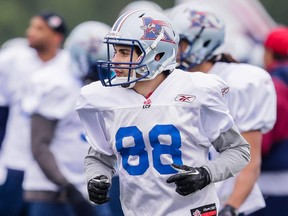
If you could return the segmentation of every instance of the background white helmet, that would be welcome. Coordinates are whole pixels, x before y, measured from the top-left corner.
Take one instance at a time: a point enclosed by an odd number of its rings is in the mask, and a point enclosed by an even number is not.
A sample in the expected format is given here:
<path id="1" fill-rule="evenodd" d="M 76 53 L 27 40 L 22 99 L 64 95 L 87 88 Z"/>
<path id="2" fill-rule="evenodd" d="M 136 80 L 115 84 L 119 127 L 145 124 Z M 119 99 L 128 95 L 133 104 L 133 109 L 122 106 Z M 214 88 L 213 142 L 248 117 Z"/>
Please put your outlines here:
<path id="1" fill-rule="evenodd" d="M 154 79 L 156 76 L 164 71 L 172 71 L 176 65 L 176 57 L 179 39 L 179 35 L 175 32 L 171 22 L 164 14 L 156 11 L 143 9 L 144 10 L 136 10 L 128 12 L 119 17 L 113 26 L 111 31 L 107 36 L 105 42 L 108 48 L 108 61 L 98 61 L 98 64 L 101 74 L 100 78 L 104 86 L 112 86 L 119 85 L 127 87 L 131 87 L 138 81 L 142 81 Z M 136 62 L 132 62 L 132 54 L 129 62 L 112 62 L 109 56 L 113 45 L 124 45 L 131 46 L 134 50 L 136 46 L 139 48 L 141 54 Z M 112 81 L 111 76 L 113 75 L 107 76 L 107 73 L 111 74 L 116 69 L 129 69 L 129 73 L 127 77 L 115 77 Z M 159 61 L 156 61 L 155 58 L 157 55 L 161 57 Z M 104 80 L 105 76 L 109 78 L 109 80 Z"/>
<path id="2" fill-rule="evenodd" d="M 147 9 L 156 11 L 161 12 L 163 11 L 163 8 L 159 5 L 156 3 L 152 1 L 141 0 L 139 1 L 133 1 L 128 4 L 120 11 L 119 16 L 120 16 L 129 11 L 141 9 Z"/>
<path id="3" fill-rule="evenodd" d="M 223 21 L 213 13 L 214 10 L 209 6 L 201 1 L 190 1 L 190 2 L 179 5 L 172 9 L 170 13 L 170 17 L 180 36 L 180 40 L 186 40 L 189 44 L 185 51 L 180 54 L 180 59 L 177 59 L 179 65 L 178 67 L 186 70 L 210 58 L 216 48 L 223 44 L 225 35 L 225 26 Z"/>
<path id="4" fill-rule="evenodd" d="M 221 51 L 217 50 L 223 53 L 227 52 L 240 62 L 245 62 L 263 67 L 263 56 L 264 50 L 263 43 L 268 33 L 278 25 L 262 4 L 263 1 L 259 0 L 200 0 L 203 2 L 212 6 L 216 15 L 222 18 L 225 22 L 225 39 L 224 43 L 221 47 Z M 175 4 L 179 4 L 185 2 L 190 2 L 194 0 L 175 0 Z"/>
<path id="5" fill-rule="evenodd" d="M 104 39 L 107 34 L 111 29 L 111 27 L 104 23 L 96 21 L 87 21 L 82 23 L 81 23 L 74 28 L 69 35 L 64 44 L 64 48 L 69 51 L 72 59 L 72 72 L 78 77 L 84 79 L 91 79 L 91 81 L 99 80 L 96 66 L 97 60 L 106 58 L 107 54 L 107 50 L 105 44 L 103 43 Z"/>

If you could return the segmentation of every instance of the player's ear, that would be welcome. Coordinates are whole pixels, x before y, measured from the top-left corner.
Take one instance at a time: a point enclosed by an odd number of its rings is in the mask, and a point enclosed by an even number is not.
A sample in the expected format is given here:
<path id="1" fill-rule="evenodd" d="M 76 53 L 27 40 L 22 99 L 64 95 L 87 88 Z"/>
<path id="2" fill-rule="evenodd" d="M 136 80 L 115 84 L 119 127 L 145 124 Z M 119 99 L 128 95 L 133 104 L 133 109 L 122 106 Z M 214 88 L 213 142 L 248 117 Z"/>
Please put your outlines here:
<path id="1" fill-rule="evenodd" d="M 158 53 L 155 57 L 154 59 L 157 61 L 159 61 L 161 59 L 164 54 L 165 53 Z"/>

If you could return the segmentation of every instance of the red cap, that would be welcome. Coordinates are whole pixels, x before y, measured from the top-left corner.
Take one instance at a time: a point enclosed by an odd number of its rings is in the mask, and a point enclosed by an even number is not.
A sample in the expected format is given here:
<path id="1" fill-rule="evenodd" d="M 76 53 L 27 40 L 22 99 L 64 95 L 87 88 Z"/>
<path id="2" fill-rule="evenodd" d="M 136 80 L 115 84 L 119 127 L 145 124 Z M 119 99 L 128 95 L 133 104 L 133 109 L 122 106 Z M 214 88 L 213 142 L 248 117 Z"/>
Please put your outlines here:
<path id="1" fill-rule="evenodd" d="M 270 32 L 268 35 L 264 44 L 264 46 L 271 49 L 276 53 L 284 55 L 288 55 L 288 27 L 278 27 Z"/>

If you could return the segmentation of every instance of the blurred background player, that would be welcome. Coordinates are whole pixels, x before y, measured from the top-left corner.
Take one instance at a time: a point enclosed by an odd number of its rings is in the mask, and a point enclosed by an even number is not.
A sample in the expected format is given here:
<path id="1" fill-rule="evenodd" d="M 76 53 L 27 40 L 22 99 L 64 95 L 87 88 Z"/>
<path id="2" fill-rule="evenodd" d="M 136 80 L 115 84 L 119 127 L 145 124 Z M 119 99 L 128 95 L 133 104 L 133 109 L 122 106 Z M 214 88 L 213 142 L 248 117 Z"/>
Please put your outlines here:
<path id="1" fill-rule="evenodd" d="M 114 164 L 117 158 L 119 174 L 122 207 L 125 215 L 181 215 L 204 214 L 217 215 L 219 204 L 213 183 L 232 176 L 247 164 L 250 158 L 249 145 L 234 128 L 234 123 L 224 103 L 224 99 L 227 88 L 227 84 L 215 75 L 185 73 L 175 68 L 179 38 L 168 18 L 159 12 L 148 10 L 136 10 L 125 13 L 117 19 L 105 40 L 110 53 L 114 51 L 114 56 L 103 61 L 98 61 L 101 82 L 95 82 L 82 88 L 76 109 L 84 127 L 91 147 L 85 161 L 86 174 L 88 181 L 88 191 L 90 200 L 101 205 L 109 200 L 108 193 L 114 171 Z M 208 152 L 212 142 L 221 153 L 216 161 L 208 161 Z M 107 72 L 116 73 L 116 77 L 107 76 Z M 175 112 L 180 114 L 175 118 Z"/>
<path id="2" fill-rule="evenodd" d="M 99 57 L 106 56 L 106 50 L 103 43 L 103 39 L 111 27 L 103 23 L 94 21 L 87 21 L 76 26 L 69 35 L 64 45 L 67 52 L 65 58 L 59 59 L 59 64 L 48 65 L 42 68 L 32 76 L 28 91 L 23 100 L 23 110 L 31 116 L 31 137 L 32 153 L 35 160 L 30 163 L 28 169 L 25 174 L 23 186 L 25 191 L 24 196 L 28 204 L 28 216 L 36 216 L 41 215 L 44 211 L 47 215 L 60 216 L 85 216 L 98 215 L 92 204 L 88 201 L 87 184 L 85 180 L 84 169 L 84 158 L 88 151 L 89 146 L 87 142 L 78 116 L 74 109 L 81 86 L 97 79 L 93 74 L 95 73 L 93 65 Z"/>
<path id="3" fill-rule="evenodd" d="M 248 63 L 259 66 L 263 67 L 263 60 L 262 56 L 264 51 L 263 44 L 262 44 L 267 34 L 270 30 L 276 26 L 276 23 L 270 15 L 266 10 L 259 0 L 237 0 L 233 1 L 227 0 L 203 0 L 201 1 L 212 6 L 213 6 L 215 15 L 220 16 L 225 22 L 225 37 L 224 42 L 221 47 L 221 52 L 227 52 L 233 56 L 237 61 L 242 62 Z M 185 2 L 189 2 L 189 0 L 175 0 L 175 5 Z"/>
<path id="4" fill-rule="evenodd" d="M 5 102 L 6 100 L 5 96 L 2 94 L 0 94 L 0 186 L 5 182 L 7 174 L 7 171 L 2 161 L 1 150 L 2 144 L 6 130 L 7 123 L 9 112 L 9 107 L 7 103 Z M 9 53 L 10 48 L 15 48 L 17 51 L 18 47 L 24 46 L 28 46 L 27 41 L 25 38 L 13 38 L 6 41 L 6 42 L 2 44 L 0 50 L 0 62 L 4 60 L 1 60 L 1 59 L 6 58 L 3 56 L 7 55 L 4 53 L 8 52 Z M 1 90 L 4 89 L 6 79 L 4 74 L 0 72 L 0 82 Z M 0 195 L 1 193 L 1 186 L 0 187 Z"/>
<path id="5" fill-rule="evenodd" d="M 4 95 L 0 95 L 3 98 L 0 98 L 0 142 L 0 152 L 6 129 L 6 125 L 8 118 L 9 111 L 9 107 L 6 105 L 2 106 L 2 104 L 6 104 L 5 102 L 6 98 L 2 96 Z M 13 38 L 8 40 L 2 44 L 0 50 L 2 59 L 5 54 L 1 54 L 5 51 L 6 53 L 7 49 L 13 48 L 17 48 L 16 49 L 23 46 L 28 46 L 27 40 L 28 39 L 19 37 L 20 38 Z M 3 86 L 5 86 L 5 78 L 4 74 L 1 73 L 0 81 L 0 85 Z"/>
<path id="6" fill-rule="evenodd" d="M 9 109 L 5 101 L 7 101 L 6 100 L 3 94 L 0 94 L 0 151 L 1 153 L 1 148 L 5 133 L 6 129 L 6 124 L 8 119 Z M 27 40 L 28 39 L 19 37 L 20 38 L 13 38 L 8 40 L 1 45 L 0 50 L 0 54 L 1 58 L 4 58 L 5 54 L 5 52 L 9 52 L 8 53 L 11 51 L 6 51 L 11 48 L 16 48 L 16 49 L 23 46 L 28 46 Z M 0 73 L 0 84 L 2 87 L 2 89 L 4 89 L 5 83 L 5 75 L 4 73 Z M 0 175 L 1 177 L 5 177 L 2 175 Z M 1 162 L 0 165 L 1 167 Z M 1 155 L 0 157 L 1 159 Z M 0 181 L 1 183 L 1 179 Z"/>
<path id="7" fill-rule="evenodd" d="M 195 0 L 178 6 L 173 9 L 170 15 L 173 22 L 180 35 L 180 40 L 177 59 L 179 67 L 191 72 L 201 71 L 206 73 L 218 75 L 227 82 L 230 88 L 227 98 L 227 105 L 237 127 L 243 136 L 251 144 L 251 160 L 248 166 L 244 168 L 236 178 L 231 178 L 216 184 L 223 210 L 218 214 L 224 216 L 235 215 L 236 209 L 240 212 L 251 212 L 265 206 L 261 193 L 257 185 L 254 187 L 260 173 L 261 155 L 261 147 L 262 135 L 272 129 L 276 118 L 276 98 L 274 86 L 270 76 L 264 69 L 254 66 L 236 62 L 229 54 L 215 54 L 215 50 L 224 43 L 225 28 L 224 21 L 219 17 L 214 14 L 214 8 L 202 1 Z M 251 190 L 253 193 L 249 196 Z"/>
<path id="8" fill-rule="evenodd" d="M 275 85 L 277 96 L 277 119 L 274 128 L 263 137 L 261 174 L 258 181 L 266 203 L 266 208 L 260 210 L 250 215 L 252 216 L 264 216 L 273 215 L 282 216 L 287 215 L 288 207 L 287 205 L 288 201 L 288 191 L 287 187 L 288 173 L 288 161 L 287 157 L 288 151 L 288 129 L 287 125 L 288 113 L 288 26 L 279 26 L 276 28 L 271 30 L 264 41 L 265 52 L 263 58 L 265 67 L 272 77 Z"/>
<path id="9" fill-rule="evenodd" d="M 7 101 L 6 100 L 3 94 L 0 94 L 0 151 L 1 153 L 1 148 L 5 133 L 6 129 L 6 125 L 7 121 L 8 120 L 9 108 L 5 101 Z M 18 37 L 20 38 L 13 38 L 8 40 L 1 45 L 0 50 L 0 57 L 3 59 L 6 54 L 5 55 L 6 52 L 9 53 L 10 48 L 13 48 L 17 49 L 23 47 L 28 46 L 27 40 L 26 38 L 22 38 Z M 4 89 L 5 83 L 5 73 L 0 73 L 0 87 L 1 85 L 3 90 Z M 0 175 L 1 176 L 0 178 L 4 176 Z M 1 159 L 1 155 L 0 157 Z M 1 162 L 0 164 L 1 166 Z"/>
<path id="10" fill-rule="evenodd" d="M 107 57 L 107 47 L 102 44 L 107 32 L 110 31 L 110 27 L 103 23 L 94 21 L 92 22 L 87 21 L 75 28 L 66 40 L 65 43 L 65 47 L 69 52 L 72 58 L 72 66 L 73 74 L 79 77 L 85 77 L 84 84 L 88 84 L 94 81 L 99 80 L 99 76 L 97 71 L 96 60 L 99 59 L 103 59 Z M 123 215 L 119 197 L 119 184 L 118 175 L 113 176 L 113 182 L 115 182 L 111 188 L 110 192 L 111 196 L 110 202 L 103 205 L 96 206 L 97 216 L 111 216 L 109 215 L 118 216 Z M 89 26 L 92 30 L 88 30 Z"/>
<path id="11" fill-rule="evenodd" d="M 64 54 L 60 49 L 67 31 L 65 23 L 61 16 L 53 12 L 44 12 L 36 15 L 31 18 L 29 26 L 27 29 L 27 36 L 28 46 L 21 46 L 9 49 L 4 49 L 3 54 L 1 51 L 0 62 L 0 73 L 1 81 L 5 85 L 1 85 L 0 98 L 4 99 L 1 105 L 9 107 L 9 116 L 2 148 L 1 153 L 1 161 L 7 170 L 7 174 L 5 178 L 5 182 L 0 186 L 0 215 L 9 216 L 20 215 L 24 207 L 22 196 L 22 183 L 25 169 L 32 159 L 30 147 L 30 133 L 29 118 L 21 109 L 21 101 L 28 84 L 30 77 L 34 72 L 47 65 L 53 65 L 59 59 L 63 58 Z"/>

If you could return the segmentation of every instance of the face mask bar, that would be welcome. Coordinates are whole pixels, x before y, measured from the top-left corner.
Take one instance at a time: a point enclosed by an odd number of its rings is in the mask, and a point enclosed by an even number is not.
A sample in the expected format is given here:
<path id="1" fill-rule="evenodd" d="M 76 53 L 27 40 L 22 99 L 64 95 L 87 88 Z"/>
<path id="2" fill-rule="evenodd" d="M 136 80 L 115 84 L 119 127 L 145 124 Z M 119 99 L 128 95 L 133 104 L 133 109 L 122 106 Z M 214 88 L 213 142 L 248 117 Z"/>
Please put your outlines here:
<path id="1" fill-rule="evenodd" d="M 145 64 L 142 64 L 145 57 L 146 53 L 144 49 L 140 43 L 136 40 L 113 38 L 106 38 L 107 50 L 108 57 L 108 61 L 101 60 L 97 61 L 97 66 L 100 80 L 104 86 L 125 86 L 138 81 L 148 76 L 149 75 L 149 71 L 141 75 L 137 74 L 136 78 L 136 70 L 141 70 L 141 68 L 147 68 Z M 111 48 L 116 45 L 127 46 L 131 47 L 131 54 L 129 62 L 111 62 Z M 138 58 L 136 62 L 132 62 L 133 52 L 137 45 L 142 53 Z M 128 70 L 128 74 L 127 77 L 116 77 L 115 69 L 124 70 Z"/>
<path id="2" fill-rule="evenodd" d="M 187 40 L 188 42 L 188 46 L 184 52 L 180 54 L 180 63 L 178 67 L 177 65 L 177 68 L 187 70 L 196 66 L 202 63 L 202 59 L 199 59 L 199 56 L 197 56 L 197 53 L 193 53 L 192 48 L 193 50 L 193 46 L 198 39 L 199 39 L 205 28 L 204 26 L 203 26 L 194 38 L 193 41 L 189 40 L 188 39 L 186 36 L 181 36 L 180 34 L 180 40 Z"/>
<path id="3" fill-rule="evenodd" d="M 191 42 L 188 40 L 186 36 L 180 36 L 181 40 L 187 40 L 188 42 L 188 46 L 184 52 L 180 54 L 180 62 L 177 66 L 177 68 L 190 71 L 189 70 L 192 68 L 202 63 L 212 57 L 214 51 L 222 44 L 219 40 L 212 48 L 204 45 L 197 51 L 193 51 L 193 47 L 197 42 L 197 40 L 201 39 L 201 35 L 205 29 L 207 27 L 202 27 L 201 29 L 195 37 Z M 208 49 L 209 51 L 206 50 Z"/>

